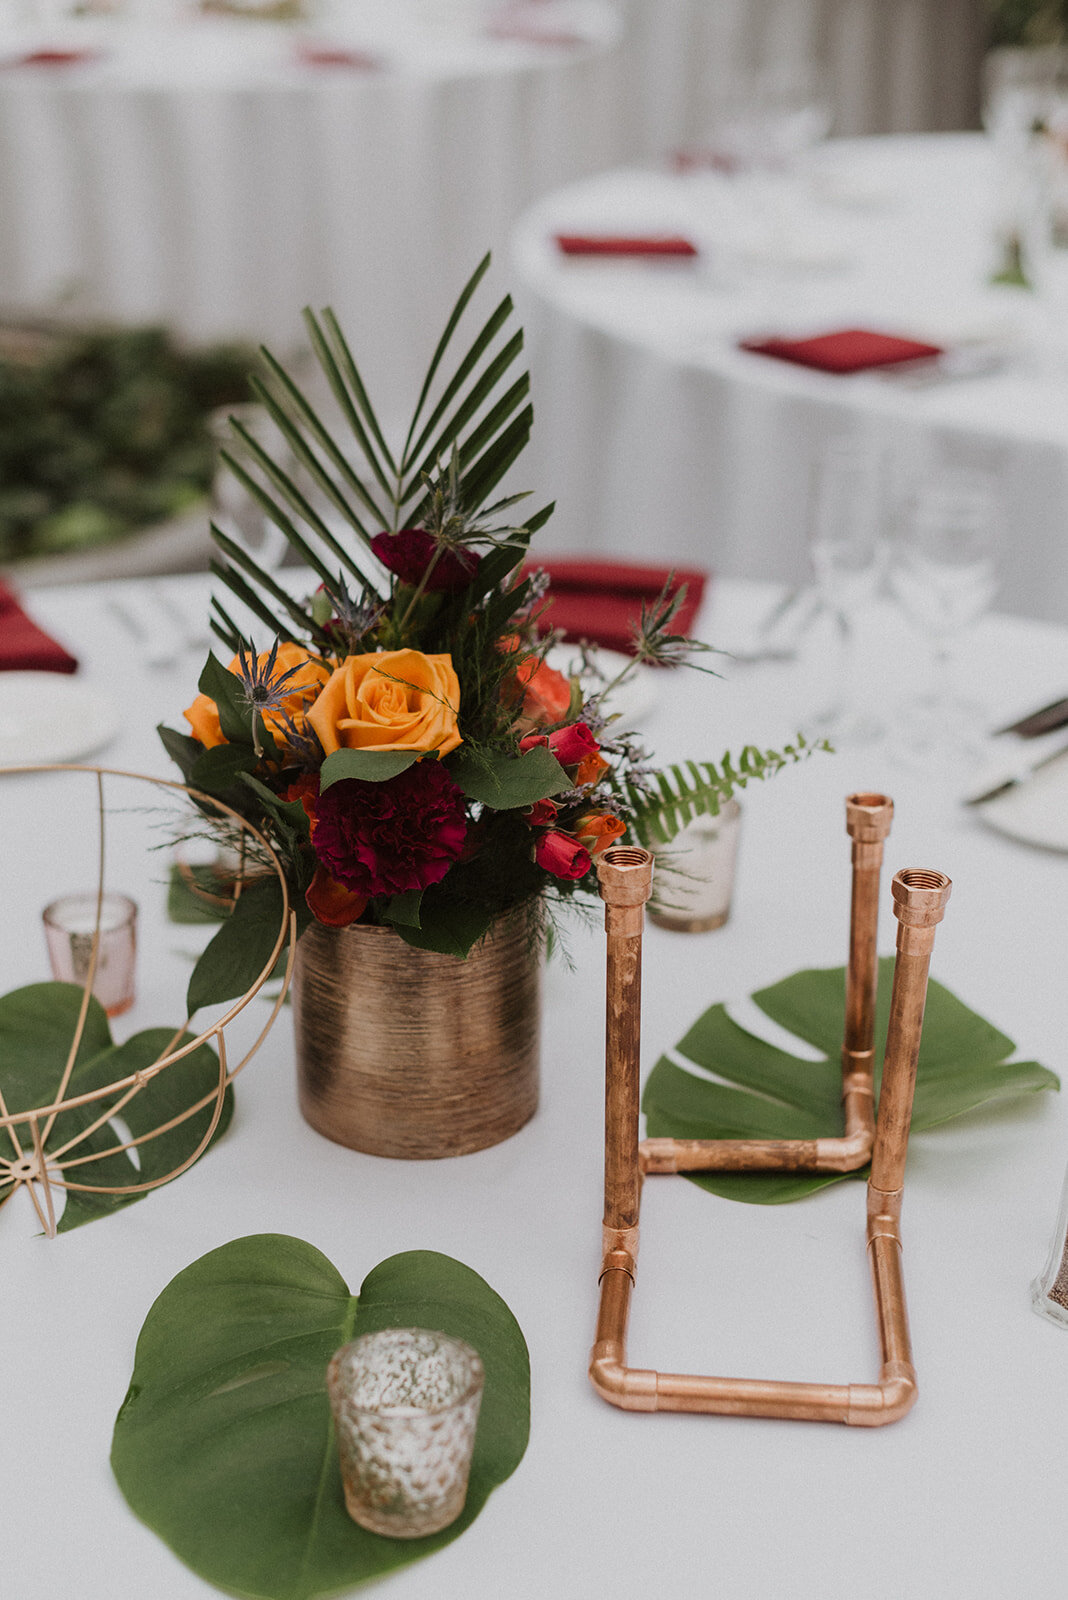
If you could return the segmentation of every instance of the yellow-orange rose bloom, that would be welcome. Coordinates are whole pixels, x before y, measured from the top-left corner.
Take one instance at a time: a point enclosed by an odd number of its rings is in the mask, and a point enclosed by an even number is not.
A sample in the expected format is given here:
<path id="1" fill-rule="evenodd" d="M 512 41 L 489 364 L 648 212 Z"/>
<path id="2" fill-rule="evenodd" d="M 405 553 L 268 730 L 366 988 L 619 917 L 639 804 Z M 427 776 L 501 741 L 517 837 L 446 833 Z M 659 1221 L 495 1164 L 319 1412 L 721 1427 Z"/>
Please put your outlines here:
<path id="1" fill-rule="evenodd" d="M 296 720 L 329 677 L 329 667 L 294 642 L 286 642 L 279 645 L 272 677 L 272 682 L 293 668 L 302 668 L 286 681 L 282 707 L 263 712 L 263 722 L 272 734 L 284 741 L 286 716 Z M 225 743 L 216 702 L 202 692 L 183 713 L 197 739 L 208 749 Z M 269 651 L 256 656 L 257 670 L 261 670 L 268 660 Z M 229 671 L 239 673 L 239 659 L 236 655 L 229 664 Z"/>
<path id="2" fill-rule="evenodd" d="M 458 680 L 449 654 L 426 655 L 411 649 L 367 653 L 347 657 L 331 675 L 307 715 L 327 755 L 339 749 L 435 751 L 443 758 L 462 742 L 457 723 L 460 693 Z"/>

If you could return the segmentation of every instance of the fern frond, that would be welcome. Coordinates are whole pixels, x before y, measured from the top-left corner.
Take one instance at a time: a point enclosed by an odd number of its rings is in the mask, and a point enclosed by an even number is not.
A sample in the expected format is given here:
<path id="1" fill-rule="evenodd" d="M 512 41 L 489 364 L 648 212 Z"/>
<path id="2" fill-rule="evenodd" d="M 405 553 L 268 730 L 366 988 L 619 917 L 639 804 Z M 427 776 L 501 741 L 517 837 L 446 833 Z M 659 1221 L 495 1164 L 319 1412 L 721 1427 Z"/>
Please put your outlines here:
<path id="1" fill-rule="evenodd" d="M 826 740 L 813 745 L 800 733 L 794 743 L 785 745 L 781 751 L 761 749 L 752 745 L 745 746 L 735 762 L 729 752 L 717 763 L 689 761 L 664 768 L 651 777 L 654 788 L 643 788 L 632 782 L 625 784 L 624 793 L 631 812 L 628 828 L 638 842 L 648 848 L 671 843 L 686 825 L 701 815 L 717 816 L 722 806 L 751 781 L 766 780 L 787 766 L 807 758 L 817 749 L 830 750 Z"/>

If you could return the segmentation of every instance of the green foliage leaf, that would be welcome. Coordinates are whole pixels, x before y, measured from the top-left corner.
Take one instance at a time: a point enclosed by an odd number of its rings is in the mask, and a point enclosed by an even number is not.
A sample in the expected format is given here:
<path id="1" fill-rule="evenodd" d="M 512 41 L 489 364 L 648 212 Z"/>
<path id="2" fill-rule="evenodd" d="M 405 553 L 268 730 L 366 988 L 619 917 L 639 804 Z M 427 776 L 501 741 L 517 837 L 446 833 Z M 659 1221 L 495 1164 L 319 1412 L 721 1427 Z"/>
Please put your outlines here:
<path id="1" fill-rule="evenodd" d="M 690 1071 L 663 1056 L 652 1070 L 642 1098 L 649 1135 L 704 1139 L 761 1137 L 802 1138 L 833 1136 L 841 1131 L 840 1052 L 844 1021 L 845 968 L 803 970 L 751 997 L 767 1017 L 824 1053 L 825 1061 L 804 1061 L 757 1038 L 732 1021 L 722 1004 L 711 1007 L 693 1025 L 676 1048 Z M 917 1133 L 985 1105 L 1059 1087 L 1057 1076 L 1036 1062 L 1008 1060 L 1015 1044 L 933 979 L 929 984 L 911 1127 Z M 687 1175 L 702 1188 L 726 1198 L 765 1204 L 794 1200 L 847 1177 L 866 1178 L 866 1170 L 851 1174 L 708 1173 Z M 875 1029 L 877 1090 L 880 1083 L 894 962 L 882 959 Z"/>
<path id="2" fill-rule="evenodd" d="M 573 785 L 564 769 L 546 746 L 536 746 L 516 757 L 495 753 L 477 754 L 462 747 L 447 763 L 450 773 L 464 794 L 495 810 L 516 809 L 534 804 L 537 800 L 565 792 Z"/>
<path id="3" fill-rule="evenodd" d="M 420 913 L 423 890 L 417 889 L 393 896 L 382 913 L 383 920 L 396 926 L 402 925 L 416 930 L 421 926 Z"/>
<path id="4" fill-rule="evenodd" d="M 473 947 L 488 930 L 496 915 L 492 909 L 481 905 L 445 903 L 431 891 L 426 891 L 420 904 L 418 927 L 394 920 L 395 931 L 407 943 L 413 947 L 465 959 Z"/>
<path id="5" fill-rule="evenodd" d="M 805 759 L 818 749 L 829 750 L 827 741 L 812 746 L 801 733 L 794 742 L 777 751 L 745 746 L 736 763 L 728 751 L 719 763 L 688 761 L 682 765 L 672 765 L 654 775 L 659 793 L 653 795 L 629 785 L 626 793 L 632 808 L 630 830 L 638 841 L 646 846 L 670 843 L 687 824 L 702 815 L 718 815 L 720 808 L 740 789 L 744 789 L 750 781 L 765 780 L 789 765 Z"/>
<path id="6" fill-rule="evenodd" d="M 320 791 L 324 791 L 338 781 L 353 779 L 370 782 L 382 782 L 390 780 L 409 768 L 426 753 L 419 751 L 380 751 L 339 749 L 326 757 L 321 768 Z"/>
<path id="7" fill-rule="evenodd" d="M 203 1007 L 236 999 L 248 989 L 268 962 L 282 923 L 283 909 L 282 887 L 274 873 L 246 887 L 231 912 L 198 959 L 188 986 L 187 1005 L 190 1017 Z"/>
<path id="8" fill-rule="evenodd" d="M 190 784 L 193 768 L 204 750 L 199 741 L 159 723 L 157 731 L 166 751 L 178 767 L 185 782 Z"/>
<path id="9" fill-rule="evenodd" d="M 116 1421 L 110 1461 L 131 1508 L 201 1577 L 232 1592 L 262 1600 L 307 1600 L 341 1590 L 424 1557 L 457 1538 L 477 1516 L 493 1488 L 512 1474 L 524 1454 L 529 1430 L 529 1363 L 523 1335 L 507 1306 L 474 1271 L 447 1256 L 418 1250 L 394 1256 L 372 1270 L 356 1299 L 331 1263 L 308 1243 L 287 1236 L 266 1234 L 234 1240 L 196 1261 L 172 1280 L 149 1311 L 138 1342 L 132 1382 Z M 396 1326 L 422 1326 L 464 1338 L 480 1352 L 487 1377 L 465 1509 L 450 1528 L 421 1540 L 394 1540 L 365 1532 L 346 1513 L 324 1379 L 332 1351 L 356 1335 Z"/>
<path id="10" fill-rule="evenodd" d="M 80 985 L 44 983 L 27 986 L 0 998 L 0 1092 L 10 1113 L 50 1104 L 58 1092 L 82 1000 Z M 139 1167 L 128 1153 L 105 1154 L 128 1140 L 125 1132 L 106 1122 L 90 1134 L 85 1131 L 118 1101 L 118 1095 L 58 1114 L 45 1141 L 45 1151 L 56 1152 L 78 1136 L 84 1136 L 71 1157 L 97 1157 L 69 1171 L 71 1182 L 124 1187 L 167 1176 L 191 1156 L 208 1128 L 213 1108 L 209 1106 L 138 1147 Z M 113 1044 L 104 1009 L 91 997 L 79 1051 L 67 1090 L 69 1097 L 83 1094 L 148 1068 L 168 1047 L 174 1048 L 191 1038 L 166 1027 L 143 1030 L 118 1047 Z M 213 1049 L 204 1046 L 149 1080 L 118 1112 L 135 1139 L 170 1121 L 217 1089 L 220 1065 Z M 144 1198 L 144 1193 L 92 1194 L 70 1191 L 58 1227 L 62 1233 Z M 232 1113 L 233 1092 L 228 1088 L 214 1141 L 226 1129 Z M 12 1184 L 0 1184 L 0 1201 L 10 1192 Z M 32 1140 L 28 1128 L 21 1137 L 28 1148 Z"/>
<path id="11" fill-rule="evenodd" d="M 222 922 L 229 914 L 229 898 L 224 899 L 218 874 L 211 865 L 201 864 L 182 866 L 172 864 L 168 885 L 167 912 L 168 920 L 178 925 L 193 925 Z"/>
<path id="12" fill-rule="evenodd" d="M 216 703 L 223 735 L 230 742 L 252 745 L 251 717 L 243 697 L 241 680 L 220 663 L 212 651 L 208 657 L 198 682 L 198 689 Z"/>
<path id="13" fill-rule="evenodd" d="M 193 766 L 189 781 L 192 786 L 210 794 L 224 794 L 233 788 L 240 774 L 252 772 L 257 764 L 257 757 L 251 745 L 226 743 L 204 750 Z"/>

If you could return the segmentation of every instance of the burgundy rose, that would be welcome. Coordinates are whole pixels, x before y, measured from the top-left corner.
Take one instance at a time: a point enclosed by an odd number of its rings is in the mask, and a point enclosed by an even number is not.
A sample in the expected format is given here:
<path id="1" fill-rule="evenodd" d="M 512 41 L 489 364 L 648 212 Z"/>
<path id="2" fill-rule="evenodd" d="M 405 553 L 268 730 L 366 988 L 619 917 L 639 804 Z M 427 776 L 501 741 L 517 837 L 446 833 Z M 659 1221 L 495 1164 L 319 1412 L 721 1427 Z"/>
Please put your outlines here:
<path id="1" fill-rule="evenodd" d="M 440 881 L 462 852 L 467 826 L 463 794 L 443 766 L 435 760 L 421 760 L 392 779 L 381 783 L 352 779 L 339 781 L 320 794 L 312 842 L 316 854 L 331 877 L 354 893 L 374 897 L 420 890 Z"/>
<path id="2" fill-rule="evenodd" d="M 588 850 L 577 840 L 560 830 L 548 830 L 539 837 L 535 849 L 535 858 L 538 865 L 555 876 L 566 879 L 576 879 L 585 875 L 593 864 Z"/>
<path id="3" fill-rule="evenodd" d="M 403 582 L 414 587 L 421 582 L 438 547 L 434 538 L 428 531 L 420 529 L 403 529 L 394 534 L 383 532 L 372 538 L 372 549 L 380 561 Z M 475 575 L 481 558 L 472 551 L 447 547 L 442 549 L 425 584 L 426 592 L 451 592 L 466 587 Z"/>

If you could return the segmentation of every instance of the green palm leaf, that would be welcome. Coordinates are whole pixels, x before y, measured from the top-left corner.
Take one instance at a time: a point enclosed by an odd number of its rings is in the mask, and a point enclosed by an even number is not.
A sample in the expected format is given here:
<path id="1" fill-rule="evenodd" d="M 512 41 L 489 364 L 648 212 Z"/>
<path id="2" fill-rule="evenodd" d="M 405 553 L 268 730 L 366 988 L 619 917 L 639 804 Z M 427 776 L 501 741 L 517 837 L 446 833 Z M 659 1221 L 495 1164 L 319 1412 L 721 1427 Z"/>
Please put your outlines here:
<path id="1" fill-rule="evenodd" d="M 723 1005 L 713 1006 L 694 1023 L 675 1050 L 676 1060 L 661 1056 L 648 1079 L 642 1100 L 649 1135 L 688 1138 L 812 1138 L 841 1132 L 840 1049 L 843 1031 L 845 968 L 802 970 L 751 997 L 765 1016 L 823 1053 L 823 1061 L 804 1060 L 758 1038 L 731 1019 Z M 1058 1077 L 1036 1062 L 1008 1060 L 1015 1048 L 1012 1041 L 933 979 L 929 985 L 917 1076 L 912 1128 L 919 1133 L 982 1106 L 1060 1087 Z M 724 1198 L 766 1204 L 790 1201 L 847 1178 L 866 1178 L 867 1170 L 849 1174 L 708 1173 L 687 1175 L 701 1187 Z M 880 1083 L 894 962 L 881 960 L 876 1025 L 876 1089 Z"/>

